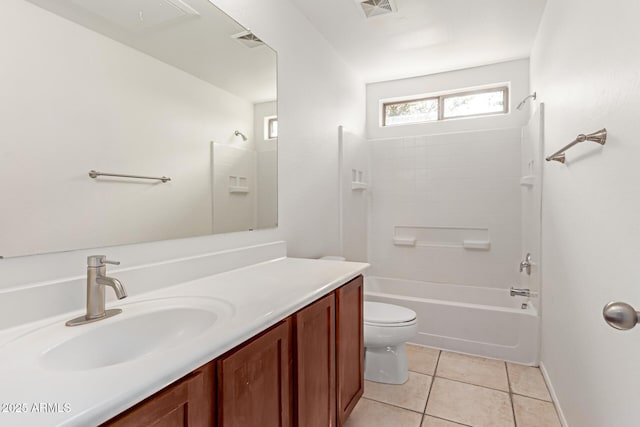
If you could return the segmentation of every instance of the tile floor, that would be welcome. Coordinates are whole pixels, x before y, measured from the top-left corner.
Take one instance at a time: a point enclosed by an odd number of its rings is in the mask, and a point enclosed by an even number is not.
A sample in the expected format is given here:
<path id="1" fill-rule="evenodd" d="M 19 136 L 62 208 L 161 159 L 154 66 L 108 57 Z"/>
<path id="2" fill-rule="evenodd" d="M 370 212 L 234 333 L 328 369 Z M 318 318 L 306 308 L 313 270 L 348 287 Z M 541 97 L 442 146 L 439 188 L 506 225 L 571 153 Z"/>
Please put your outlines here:
<path id="1" fill-rule="evenodd" d="M 366 381 L 364 395 L 354 410 L 345 427 L 457 427 L 461 426 L 484 427 L 557 427 L 561 426 L 553 403 L 539 369 L 490 359 L 475 357 L 408 344 L 409 380 L 404 385 L 389 385 Z"/>

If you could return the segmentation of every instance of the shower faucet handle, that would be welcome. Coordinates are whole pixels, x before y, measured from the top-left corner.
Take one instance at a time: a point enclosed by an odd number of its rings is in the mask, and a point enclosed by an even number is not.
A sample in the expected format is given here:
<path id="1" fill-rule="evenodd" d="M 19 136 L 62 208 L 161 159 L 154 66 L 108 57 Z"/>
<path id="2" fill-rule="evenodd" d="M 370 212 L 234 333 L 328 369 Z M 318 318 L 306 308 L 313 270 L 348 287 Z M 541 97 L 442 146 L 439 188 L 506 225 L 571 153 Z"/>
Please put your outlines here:
<path id="1" fill-rule="evenodd" d="M 525 271 L 527 275 L 531 275 L 531 269 L 532 263 L 531 254 L 527 253 L 524 260 L 520 262 L 519 269 L 520 267 L 520 272 L 521 272 Z"/>

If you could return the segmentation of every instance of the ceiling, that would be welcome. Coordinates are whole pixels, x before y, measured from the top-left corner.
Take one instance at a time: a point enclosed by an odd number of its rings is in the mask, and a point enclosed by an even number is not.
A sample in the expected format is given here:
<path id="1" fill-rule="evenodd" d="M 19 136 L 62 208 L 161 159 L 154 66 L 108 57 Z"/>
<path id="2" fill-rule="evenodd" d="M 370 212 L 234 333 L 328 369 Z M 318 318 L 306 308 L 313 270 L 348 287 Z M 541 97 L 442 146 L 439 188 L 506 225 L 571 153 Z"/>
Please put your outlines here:
<path id="1" fill-rule="evenodd" d="M 368 83 L 424 75 L 529 57 L 546 0 L 394 0 L 398 12 L 366 18 L 359 4 L 361 0 L 291 0 L 329 42 L 343 59 Z"/>
<path id="2" fill-rule="evenodd" d="M 266 45 L 250 48 L 230 37 L 247 30 L 206 0 L 26 0 L 65 18 L 156 58 L 253 103 L 272 101 L 277 98 L 276 79 L 276 53 Z"/>

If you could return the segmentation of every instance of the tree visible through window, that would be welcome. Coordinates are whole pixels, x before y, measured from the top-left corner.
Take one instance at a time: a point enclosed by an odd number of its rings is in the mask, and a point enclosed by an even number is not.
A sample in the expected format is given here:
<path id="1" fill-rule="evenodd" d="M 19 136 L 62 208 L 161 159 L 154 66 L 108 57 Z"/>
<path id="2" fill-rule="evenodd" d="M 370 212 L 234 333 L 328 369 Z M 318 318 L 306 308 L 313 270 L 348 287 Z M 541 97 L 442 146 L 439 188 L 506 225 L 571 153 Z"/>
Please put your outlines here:
<path id="1" fill-rule="evenodd" d="M 384 104 L 385 112 L 385 125 L 390 125 L 408 123 L 422 122 L 438 120 L 438 106 L 439 102 L 438 98 L 431 98 L 388 104 Z"/>
<path id="2" fill-rule="evenodd" d="M 420 123 L 457 118 L 506 113 L 508 112 L 508 86 L 494 88 L 446 94 L 435 97 L 416 99 L 410 99 L 387 103 L 383 103 L 383 126 L 414 123 Z"/>

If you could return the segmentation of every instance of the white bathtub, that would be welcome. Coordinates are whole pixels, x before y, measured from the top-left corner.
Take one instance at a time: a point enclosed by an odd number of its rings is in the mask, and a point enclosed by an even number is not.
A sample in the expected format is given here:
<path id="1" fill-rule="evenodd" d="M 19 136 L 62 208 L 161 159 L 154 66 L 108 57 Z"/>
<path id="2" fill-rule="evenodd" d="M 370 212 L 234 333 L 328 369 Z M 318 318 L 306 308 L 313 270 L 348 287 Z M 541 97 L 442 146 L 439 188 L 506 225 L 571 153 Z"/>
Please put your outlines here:
<path id="1" fill-rule="evenodd" d="M 383 302 L 404 306 L 416 311 L 418 319 L 418 334 L 410 341 L 417 344 L 486 357 L 500 359 L 533 366 L 537 366 L 539 362 L 539 317 L 533 301 L 520 297 L 511 297 L 508 290 L 470 286 L 455 285 L 367 276 L 365 280 L 365 300 Z M 527 309 L 521 306 L 527 301 Z"/>

